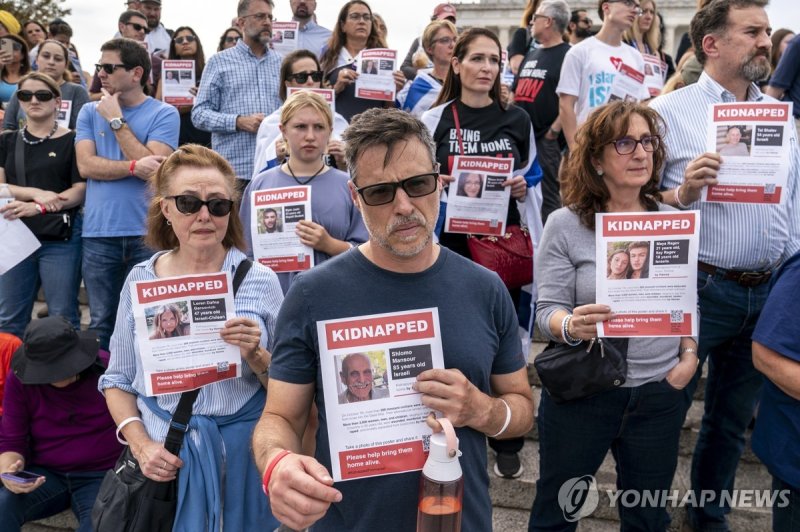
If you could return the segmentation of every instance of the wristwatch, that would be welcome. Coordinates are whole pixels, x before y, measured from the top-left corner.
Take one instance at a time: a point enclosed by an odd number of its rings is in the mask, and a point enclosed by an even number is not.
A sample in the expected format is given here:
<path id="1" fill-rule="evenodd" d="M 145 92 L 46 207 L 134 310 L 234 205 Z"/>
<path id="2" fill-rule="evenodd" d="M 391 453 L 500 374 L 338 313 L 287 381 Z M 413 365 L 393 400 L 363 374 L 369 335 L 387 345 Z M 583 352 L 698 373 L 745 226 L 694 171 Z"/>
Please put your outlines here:
<path id="1" fill-rule="evenodd" d="M 118 131 L 123 128 L 126 123 L 127 123 L 124 117 L 116 117 L 116 118 L 112 118 L 109 122 L 109 124 L 110 128 L 114 131 Z"/>

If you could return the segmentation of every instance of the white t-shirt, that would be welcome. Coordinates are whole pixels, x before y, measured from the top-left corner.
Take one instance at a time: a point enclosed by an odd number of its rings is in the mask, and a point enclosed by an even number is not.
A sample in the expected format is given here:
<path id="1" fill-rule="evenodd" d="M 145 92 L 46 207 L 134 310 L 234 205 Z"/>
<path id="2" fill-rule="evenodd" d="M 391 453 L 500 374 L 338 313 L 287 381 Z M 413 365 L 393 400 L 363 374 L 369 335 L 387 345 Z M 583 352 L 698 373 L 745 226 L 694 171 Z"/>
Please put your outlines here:
<path id="1" fill-rule="evenodd" d="M 590 37 L 572 47 L 567 53 L 562 66 L 560 79 L 556 93 L 577 96 L 575 112 L 578 126 L 585 121 L 590 111 L 607 103 L 612 92 L 621 99 L 634 99 L 638 101 L 648 99 L 650 95 L 644 83 L 644 60 L 638 50 L 624 43 L 618 46 L 611 46 L 594 37 Z M 634 77 L 623 75 L 624 71 L 634 75 Z"/>

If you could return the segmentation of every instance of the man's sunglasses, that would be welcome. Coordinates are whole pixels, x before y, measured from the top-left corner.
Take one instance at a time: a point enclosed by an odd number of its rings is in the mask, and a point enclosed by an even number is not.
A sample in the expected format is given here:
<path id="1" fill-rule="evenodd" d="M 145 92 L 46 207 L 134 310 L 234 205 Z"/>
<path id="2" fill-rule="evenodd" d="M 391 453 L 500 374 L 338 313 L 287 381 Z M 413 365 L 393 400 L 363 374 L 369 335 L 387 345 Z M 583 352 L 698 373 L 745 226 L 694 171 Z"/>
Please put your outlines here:
<path id="1" fill-rule="evenodd" d="M 40 102 L 46 102 L 52 100 L 56 96 L 53 92 L 45 90 L 34 91 L 26 90 L 18 90 L 16 94 L 19 101 L 24 102 L 30 102 L 34 96 Z"/>
<path id="2" fill-rule="evenodd" d="M 125 24 L 128 26 L 131 26 L 134 30 L 138 32 L 142 32 L 142 31 L 146 34 L 150 34 L 150 30 L 149 27 L 138 24 L 138 23 L 129 22 Z"/>
<path id="3" fill-rule="evenodd" d="M 407 195 L 413 198 L 426 196 L 437 190 L 439 176 L 438 171 L 414 176 L 399 181 L 381 183 L 360 188 L 356 187 L 356 190 L 367 206 L 377 206 L 391 203 L 395 198 L 397 189 L 402 188 Z"/>
<path id="4" fill-rule="evenodd" d="M 205 201 L 195 196 L 186 194 L 165 197 L 168 199 L 174 199 L 178 211 L 186 215 L 198 213 L 204 204 L 212 216 L 219 217 L 226 216 L 231 212 L 234 202 L 228 199 L 215 198 Z"/>
<path id="5" fill-rule="evenodd" d="M 323 71 L 314 71 L 312 72 L 301 72 L 287 75 L 287 80 L 291 81 L 293 80 L 298 83 L 302 84 L 306 83 L 310 75 L 312 81 L 319 83 L 323 77 Z"/>
<path id="6" fill-rule="evenodd" d="M 109 75 L 113 74 L 117 68 L 122 68 L 128 70 L 127 66 L 123 64 L 111 64 L 107 63 L 105 64 L 95 64 L 96 73 L 98 73 L 102 70 Z"/>
<path id="7" fill-rule="evenodd" d="M 182 36 L 174 38 L 174 42 L 177 44 L 192 43 L 196 41 L 196 37 L 192 35 L 188 35 L 186 36 Z"/>

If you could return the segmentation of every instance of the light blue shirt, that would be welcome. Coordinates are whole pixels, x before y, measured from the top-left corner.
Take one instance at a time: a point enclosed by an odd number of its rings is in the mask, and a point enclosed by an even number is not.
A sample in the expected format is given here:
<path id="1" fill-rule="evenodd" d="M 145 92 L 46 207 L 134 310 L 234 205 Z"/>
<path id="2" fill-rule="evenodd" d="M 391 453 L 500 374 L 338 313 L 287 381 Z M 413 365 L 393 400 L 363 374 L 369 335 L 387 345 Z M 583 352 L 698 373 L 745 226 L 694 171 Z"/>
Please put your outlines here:
<path id="1" fill-rule="evenodd" d="M 305 49 L 311 51 L 319 58 L 323 48 L 328 42 L 332 33 L 329 29 L 323 27 L 310 20 L 305 26 L 299 28 L 298 43 L 298 49 Z"/>
<path id="2" fill-rule="evenodd" d="M 212 132 L 212 148 L 227 159 L 239 179 L 250 179 L 253 172 L 253 156 L 256 145 L 256 133 L 235 130 L 237 116 L 245 116 L 257 113 L 270 114 L 282 104 L 278 94 L 281 58 L 275 51 L 268 50 L 259 59 L 241 39 L 235 46 L 212 56 L 205 68 L 192 114 L 192 123 L 199 129 Z"/>
<path id="3" fill-rule="evenodd" d="M 745 270 L 765 270 L 789 258 L 800 249 L 800 193 L 797 188 L 800 177 L 800 160 L 794 124 L 785 131 L 790 137 L 791 155 L 785 205 L 766 205 L 730 203 L 695 202 L 688 206 L 701 212 L 699 261 L 726 269 Z M 663 172 L 661 185 L 663 189 L 673 189 L 683 183 L 685 169 L 690 162 L 706 151 L 708 108 L 712 104 L 737 101 L 733 94 L 703 72 L 696 83 L 671 93 L 657 97 L 649 104 L 665 119 L 666 129 L 663 135 L 667 155 Z M 763 94 L 754 83 L 747 91 L 747 101 L 775 102 L 773 98 Z"/>

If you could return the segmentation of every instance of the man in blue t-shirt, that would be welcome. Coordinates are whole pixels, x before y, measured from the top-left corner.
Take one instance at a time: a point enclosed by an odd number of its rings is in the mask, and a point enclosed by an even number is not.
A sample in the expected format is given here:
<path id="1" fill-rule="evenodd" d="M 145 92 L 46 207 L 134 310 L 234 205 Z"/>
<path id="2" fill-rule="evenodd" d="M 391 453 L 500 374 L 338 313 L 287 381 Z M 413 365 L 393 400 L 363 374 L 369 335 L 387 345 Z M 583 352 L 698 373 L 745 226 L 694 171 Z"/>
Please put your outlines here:
<path id="1" fill-rule="evenodd" d="M 76 136 L 76 152 L 79 171 L 88 182 L 84 210 L 82 272 L 88 295 L 91 319 L 90 328 L 97 331 L 102 349 L 107 349 L 114 324 L 120 292 L 126 277 L 133 265 L 149 258 L 153 252 L 143 244 L 141 237 L 146 233 L 145 222 L 149 200 L 147 183 L 162 162 L 178 145 L 179 117 L 176 108 L 147 96 L 143 89 L 149 77 L 151 65 L 147 51 L 136 41 L 120 38 L 106 42 L 101 48 L 101 59 L 96 68 L 101 81 L 103 95 L 99 101 L 84 105 L 78 117 Z"/>
<path id="2" fill-rule="evenodd" d="M 425 407 L 439 412 L 457 427 L 464 482 L 462 520 L 463 530 L 490 530 L 492 526 L 486 459 L 486 435 L 505 439 L 525 434 L 532 425 L 534 408 L 512 302 L 501 280 L 493 273 L 433 242 L 432 235 L 438 214 L 441 183 L 436 169 L 431 136 L 422 122 L 400 110 L 371 109 L 359 115 L 344 133 L 347 163 L 352 170 L 351 194 L 371 237 L 364 244 L 298 276 L 286 296 L 276 326 L 267 405 L 253 436 L 253 448 L 275 516 L 292 529 L 406 531 L 415 529 L 420 478 L 419 471 L 371 476 L 333 483 L 329 438 L 347 429 L 334 422 L 342 408 L 354 414 L 353 404 L 339 406 L 335 389 L 339 375 L 323 374 L 317 323 L 324 321 L 437 308 L 445 368 L 421 371 L 413 386 Z M 315 459 L 300 454 L 303 433 L 314 399 L 320 413 Z M 394 397 L 371 399 L 383 402 L 384 410 L 401 414 Z M 380 430 L 403 427 L 400 414 Z M 380 384 L 394 379 L 392 371 L 380 376 Z M 327 405 L 326 395 L 336 403 Z"/>
<path id="3" fill-rule="evenodd" d="M 793 112 L 798 130 L 800 133 L 800 39 L 795 38 L 790 41 L 769 81 L 767 86 L 764 90 L 765 93 L 775 98 L 780 100 L 793 102 Z"/>

